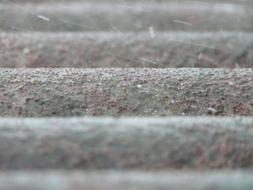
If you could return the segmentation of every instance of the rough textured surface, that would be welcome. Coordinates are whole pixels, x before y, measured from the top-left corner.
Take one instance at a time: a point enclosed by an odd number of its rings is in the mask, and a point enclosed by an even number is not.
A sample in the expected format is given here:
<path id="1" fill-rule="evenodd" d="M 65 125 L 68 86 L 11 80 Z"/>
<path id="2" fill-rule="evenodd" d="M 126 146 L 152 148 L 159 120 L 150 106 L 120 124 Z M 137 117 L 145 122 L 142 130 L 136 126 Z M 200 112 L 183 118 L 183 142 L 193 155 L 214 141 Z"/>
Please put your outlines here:
<path id="1" fill-rule="evenodd" d="M 234 173 L 226 171 L 204 172 L 151 172 L 147 173 L 137 171 L 133 172 L 118 172 L 114 171 L 94 172 L 83 172 L 77 171 L 69 173 L 63 172 L 47 171 L 49 172 L 30 172 L 4 173 L 0 175 L 0 189 L 3 190 L 78 190 L 152 190 L 207 190 L 252 190 L 253 186 L 253 176 L 252 172 L 235 171 Z"/>
<path id="2" fill-rule="evenodd" d="M 128 118 L 92 118 L 88 117 L 60 118 L 0 118 L 0 190 L 79 190 L 83 189 L 162 190 L 253 190 L 253 172 L 240 172 L 233 169 L 253 169 L 253 117 L 196 117 L 200 115 L 231 116 L 240 115 L 253 116 L 253 69 L 105 69 L 0 69 L 0 116 L 24 117 L 63 116 L 137 116 Z M 224 67 L 229 68 L 252 67 L 253 53 L 252 37 L 253 23 L 252 1 L 220 0 L 189 1 L 185 0 L 96 0 L 41 0 L 0 0 L 0 67 Z M 138 116 L 168 116 L 173 115 L 191 115 L 195 117 L 185 117 L 143 118 Z M 231 171 L 201 172 L 205 169 L 232 169 Z M 114 169 L 119 171 L 105 171 L 101 169 Z M 73 169 L 83 170 L 74 173 Z"/>
<path id="3" fill-rule="evenodd" d="M 111 32 L 105 33 L 20 33 L 16 34 L 0 33 L 0 67 L 224 67 L 230 68 L 239 67 L 253 67 L 253 35 L 248 33 L 236 33 L 224 32 L 202 33 L 178 32 L 163 33 L 155 32 L 153 35 L 147 32 L 138 34 L 134 33 L 115 33 Z"/>
<path id="4" fill-rule="evenodd" d="M 150 69 L 0 69 L 0 116 L 53 116 L 108 115 L 119 116 L 123 115 L 134 116 L 147 116 L 158 115 L 162 116 L 175 115 L 244 115 L 253 116 L 253 69 Z"/>
<path id="5" fill-rule="evenodd" d="M 0 3 L 10 3 L 8 4 L 14 3 L 18 4 L 29 3 L 46 3 L 65 2 L 94 2 L 94 0 L 0 0 Z M 95 0 L 95 2 L 104 2 L 109 3 L 122 4 L 130 2 L 147 2 L 151 3 L 170 2 L 195 2 L 197 1 L 181 0 Z M 208 2 L 209 3 L 226 3 L 231 4 L 229 3 L 236 4 L 247 4 L 252 5 L 252 0 L 202 0 L 197 2 L 199 3 L 199 4 Z"/>
<path id="6" fill-rule="evenodd" d="M 182 30 L 185 31 L 221 31 L 225 30 L 236 31 L 252 31 L 253 27 L 253 20 L 252 7 L 242 5 L 228 4 L 221 4 L 201 3 L 197 2 L 193 2 L 179 3 L 175 2 L 155 4 L 153 3 L 114 4 L 106 3 L 95 3 L 43 4 L 39 4 L 35 6 L 31 4 L 20 5 L 16 4 L 2 4 L 0 7 L 0 30 L 5 31 L 148 31 L 151 27 L 156 31 Z"/>
<path id="7" fill-rule="evenodd" d="M 253 168 L 253 118 L 218 118 L 198 117 L 194 118 L 188 117 L 174 117 L 170 118 L 123 118 L 119 119 L 109 118 L 72 118 L 66 119 L 60 118 L 56 119 L 0 119 L 0 170 L 15 169 L 49 169 L 53 168 L 70 169 L 127 169 L 156 169 L 156 170 L 189 168 L 196 169 L 225 168 Z"/>

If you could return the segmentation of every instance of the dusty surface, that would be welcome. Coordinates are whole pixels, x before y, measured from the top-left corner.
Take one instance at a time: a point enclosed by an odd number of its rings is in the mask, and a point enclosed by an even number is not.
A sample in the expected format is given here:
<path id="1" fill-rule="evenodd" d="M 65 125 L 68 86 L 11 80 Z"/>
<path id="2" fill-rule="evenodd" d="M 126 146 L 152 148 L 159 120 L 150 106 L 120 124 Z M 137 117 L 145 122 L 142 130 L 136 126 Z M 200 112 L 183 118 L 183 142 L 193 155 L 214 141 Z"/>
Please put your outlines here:
<path id="1" fill-rule="evenodd" d="M 0 119 L 0 170 L 17 169 L 49 169 L 53 168 L 68 169 L 152 169 L 157 170 L 191 168 L 191 169 L 236 168 L 253 168 L 253 118 L 216 118 L 198 117 L 194 118 L 186 117 L 174 117 L 170 118 L 124 118 L 118 119 L 106 118 L 36 119 Z"/>
<path id="2" fill-rule="evenodd" d="M 18 4 L 29 3 L 46 3 L 65 2 L 95 2 L 92 0 L 0 0 L 0 3 L 14 3 Z M 147 2 L 151 3 L 170 2 L 180 2 L 177 0 L 96 0 L 96 2 L 102 2 L 120 4 L 118 3 L 122 4 L 130 2 Z M 197 2 L 199 3 L 199 4 L 208 2 L 209 3 L 220 3 L 237 4 L 252 5 L 252 0 L 202 0 Z M 179 1 L 182 2 L 191 2 L 195 3 L 197 1 L 181 0 Z"/>
<path id="3" fill-rule="evenodd" d="M 173 30 L 194 31 L 222 31 L 226 30 L 235 31 L 252 31 L 253 27 L 253 20 L 252 7 L 240 5 L 228 4 L 230 5 L 193 2 L 177 3 L 178 2 L 162 3 L 158 4 L 141 2 L 130 4 L 91 3 L 47 4 L 39 4 L 35 6 L 31 4 L 22 5 L 12 4 L 2 4 L 0 7 L 0 30 L 5 31 L 149 31 L 150 27 L 157 31 L 169 31 Z"/>
<path id="4" fill-rule="evenodd" d="M 0 67 L 81 67 L 85 68 L 92 67 L 213 67 L 224 67 L 228 68 L 241 67 L 253 67 L 253 35 L 249 33 L 236 33 L 224 32 L 202 33 L 180 32 L 161 33 L 156 32 L 152 35 L 148 32 L 136 34 L 134 33 L 127 33 L 101 32 L 99 33 L 27 33 L 10 34 L 4 33 L 0 34 Z"/>
<path id="5" fill-rule="evenodd" d="M 161 116 L 178 115 L 244 115 L 253 116 L 253 69 L 193 69 L 186 69 L 0 69 L 0 112 L 1 116 L 74 116 L 89 115 L 94 116 L 105 115 L 122 116 L 120 115 L 137 116 L 152 116 L 157 115 Z"/>
<path id="6" fill-rule="evenodd" d="M 252 173 L 240 172 L 233 169 L 253 169 L 253 118 L 233 117 L 237 115 L 253 116 L 253 69 L 247 69 L 77 69 L 0 69 L 0 116 L 25 117 L 64 116 L 136 116 L 137 118 L 26 118 L 0 118 L 0 190 L 31 190 L 110 189 L 134 190 L 138 189 L 223 190 L 253 190 Z M 195 1 L 147 0 L 139 2 L 135 0 L 100 0 L 96 2 L 88 0 L 73 1 L 59 0 L 12 0 L 8 1 L 0 0 L 0 67 L 167 67 L 224 67 L 229 68 L 252 67 L 253 59 L 252 33 L 253 23 L 252 2 L 231 0 L 213 1 Z M 137 116 L 170 116 L 173 115 L 190 115 L 194 117 L 141 118 Z M 198 173 L 196 171 L 225 168 L 234 172 L 227 171 Z M 201 115 L 224 116 L 234 116 L 230 118 L 195 117 Z M 122 172 L 126 169 L 139 169 L 143 172 Z M 120 169 L 116 172 L 107 172 L 100 169 Z M 147 170 L 158 171 L 165 170 L 164 173 L 147 173 Z M 75 172 L 71 169 L 85 170 L 89 173 Z M 64 171 L 50 171 L 46 169 L 67 169 Z M 21 171 L 29 169 L 35 172 L 25 173 Z M 182 172 L 167 173 L 176 169 Z M 72 31 L 81 33 L 65 33 Z M 195 174 L 188 170 L 193 169 Z M 97 33 L 84 33 L 89 31 Z"/>
<path id="7" fill-rule="evenodd" d="M 212 190 L 252 190 L 253 186 L 253 180 L 252 182 L 253 175 L 251 172 L 235 171 L 234 173 L 226 171 L 204 172 L 183 172 L 185 173 L 177 172 L 156 172 L 150 173 L 137 171 L 135 172 L 128 172 L 106 171 L 98 173 L 99 172 L 85 172 L 77 171 L 68 173 L 63 171 L 49 171 L 47 172 L 17 172 L 5 173 L 0 175 L 0 189 L 3 190 L 61 190 L 89 190 L 93 189 L 100 190 L 154 190 Z"/>

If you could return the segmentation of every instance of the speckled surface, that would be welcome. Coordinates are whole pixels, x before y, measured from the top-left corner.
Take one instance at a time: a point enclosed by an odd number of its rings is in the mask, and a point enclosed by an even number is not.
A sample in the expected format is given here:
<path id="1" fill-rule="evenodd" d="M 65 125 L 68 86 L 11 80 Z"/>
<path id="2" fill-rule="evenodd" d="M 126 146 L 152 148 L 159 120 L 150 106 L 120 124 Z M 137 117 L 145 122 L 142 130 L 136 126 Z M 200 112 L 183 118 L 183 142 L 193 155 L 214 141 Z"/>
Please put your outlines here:
<path id="1" fill-rule="evenodd" d="M 62 3 L 52 4 L 39 4 L 35 6 L 32 4 L 4 4 L 0 5 L 0 31 L 149 31 L 151 26 L 154 31 L 176 31 L 180 30 L 185 31 L 252 31 L 253 27 L 253 20 L 252 7 L 239 4 L 219 4 L 192 2 L 188 2 L 182 3 L 175 2 L 159 3 L 146 3 L 142 2 L 129 4 L 129 3 L 120 4 L 110 3 L 96 3 L 92 2 L 86 3 L 74 3 L 66 4 Z"/>
<path id="2" fill-rule="evenodd" d="M 98 32 L 100 33 L 20 33 L 16 34 L 0 33 L 0 67 L 81 67 L 85 68 L 92 67 L 154 67 L 158 68 L 165 67 L 212 67 L 210 68 L 221 67 L 231 68 L 238 67 L 253 67 L 253 35 L 249 33 L 217 32 L 200 33 L 190 32 L 171 32 L 165 33 L 155 32 L 153 37 L 149 32 L 139 33 Z"/>
<path id="3" fill-rule="evenodd" d="M 38 117 L 45 116 L 82 116 L 86 115 L 95 116 L 100 116 L 105 115 L 110 116 L 158 116 L 181 115 L 218 115 L 222 116 L 243 115 L 253 116 L 253 73 L 252 69 L 185 69 L 149 69 L 144 69 L 0 69 L 0 116 L 34 116 Z"/>
<path id="4" fill-rule="evenodd" d="M 253 122 L 252 118 L 227 118 L 189 117 L 173 117 L 169 118 L 74 118 L 16 119 L 10 118 L 0 119 L 0 159 L 0 170 L 19 169 L 99 169 L 143 169 L 147 170 L 186 169 L 204 169 L 225 168 L 229 169 L 242 168 L 253 168 Z"/>
<path id="5" fill-rule="evenodd" d="M 93 2 L 95 1 L 93 0 L 0 0 L 0 3 L 14 3 L 18 4 L 29 3 L 47 3 L 64 2 Z M 95 2 L 102 2 L 119 4 L 123 4 L 130 2 L 149 2 L 153 3 L 168 2 L 188 2 L 196 3 L 196 1 L 182 0 L 178 1 L 180 0 L 96 0 Z M 199 3 L 199 4 L 208 2 L 209 3 L 216 3 L 241 4 L 252 4 L 252 1 L 250 0 L 202 0 L 197 2 Z"/>
<path id="6" fill-rule="evenodd" d="M 142 172 L 138 171 L 132 172 L 107 171 L 99 172 L 86 172 L 76 171 L 69 173 L 62 171 L 49 171 L 47 172 L 29 172 L 5 173 L 0 175 L 0 189 L 3 190 L 78 190 L 134 190 L 173 190 L 177 189 L 184 190 L 239 190 L 251 190 L 253 187 L 253 182 L 252 180 L 253 176 L 252 172 L 238 171 L 231 172 L 225 171 L 201 172 Z"/>
<path id="7" fill-rule="evenodd" d="M 249 170 L 253 169 L 253 72 L 252 68 L 253 60 L 253 17 L 251 0 L 204 0 L 200 1 L 154 0 L 69 0 L 0 0 L 0 171 L 0 190 L 129 190 L 253 190 L 253 173 Z M 29 69 L 24 67 L 40 68 L 42 69 Z M 201 69 L 196 67 L 207 67 L 210 69 Z M 73 67 L 59 69 L 54 67 Z M 108 116 L 106 117 L 87 117 L 89 116 Z"/>

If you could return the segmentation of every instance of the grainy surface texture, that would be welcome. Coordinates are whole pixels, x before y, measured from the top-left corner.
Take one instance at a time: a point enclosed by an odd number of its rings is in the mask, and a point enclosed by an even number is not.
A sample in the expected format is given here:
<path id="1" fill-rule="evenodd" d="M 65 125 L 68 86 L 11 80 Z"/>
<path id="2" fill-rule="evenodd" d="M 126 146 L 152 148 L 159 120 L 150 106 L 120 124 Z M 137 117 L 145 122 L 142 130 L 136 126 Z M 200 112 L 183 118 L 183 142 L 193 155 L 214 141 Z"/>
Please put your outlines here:
<path id="1" fill-rule="evenodd" d="M 178 169 L 186 168 L 197 169 L 226 168 L 230 169 L 239 168 L 253 168 L 253 118 L 227 118 L 189 117 L 173 117 L 171 118 L 76 118 L 35 119 L 0 119 L 0 170 L 17 169 L 48 169 L 52 168 L 65 169 L 149 169 L 155 170 Z"/>
<path id="2" fill-rule="evenodd" d="M 152 3 L 171 2 L 191 2 L 196 3 L 196 1 L 182 0 L 94 0 L 96 1 L 92 0 L 0 0 L 0 3 L 4 3 L 11 4 L 15 3 L 15 4 L 34 3 L 54 3 L 65 2 L 63 3 L 70 2 L 92 2 L 101 3 L 99 2 L 108 3 L 122 4 L 129 3 L 139 2 L 146 3 Z M 199 4 L 208 2 L 209 3 L 220 3 L 235 4 L 252 5 L 252 0 L 202 0 L 197 2 L 199 3 Z"/>
<path id="3" fill-rule="evenodd" d="M 67 0 L 0 0 L 0 190 L 167 190 L 253 190 L 253 185 L 253 17 L 253 0 Z"/>
<path id="4" fill-rule="evenodd" d="M 3 31 L 149 31 L 151 27 L 155 31 L 169 31 L 173 30 L 192 31 L 222 31 L 226 30 L 233 31 L 252 31 L 253 27 L 253 20 L 252 7 L 248 6 L 232 4 L 219 4 L 192 2 L 178 3 L 180 2 L 158 3 L 126 3 L 122 4 L 96 3 L 73 3 L 39 4 L 36 6 L 33 4 L 0 4 L 0 30 Z"/>
<path id="5" fill-rule="evenodd" d="M 249 33 L 217 32 L 210 33 L 173 32 L 163 33 L 159 32 L 149 33 L 150 32 L 138 33 L 101 32 L 97 33 L 17 33 L 13 34 L 3 33 L 0 34 L 0 67 L 81 67 L 85 68 L 92 67 L 157 67 L 161 68 L 166 67 L 224 67 L 228 68 L 241 67 L 253 67 L 253 35 Z"/>
<path id="6" fill-rule="evenodd" d="M 252 69 L 186 69 L 0 69 L 0 116 L 76 116 L 89 115 L 94 116 L 105 115 L 120 116 L 124 115 L 131 116 L 153 116 L 186 115 L 244 115 L 253 116 L 253 73 Z"/>
<path id="7" fill-rule="evenodd" d="M 173 190 L 177 189 L 182 190 L 252 190 L 253 186 L 253 176 L 252 172 L 235 171 L 235 172 L 222 171 L 208 172 L 147 172 L 141 172 L 137 171 L 133 172 L 120 172 L 114 171 L 92 172 L 79 172 L 77 171 L 69 173 L 62 171 L 54 172 L 56 171 L 50 171 L 46 172 L 29 172 L 7 173 L 0 174 L 0 189 L 3 190 L 78 190 L 134 190 Z"/>

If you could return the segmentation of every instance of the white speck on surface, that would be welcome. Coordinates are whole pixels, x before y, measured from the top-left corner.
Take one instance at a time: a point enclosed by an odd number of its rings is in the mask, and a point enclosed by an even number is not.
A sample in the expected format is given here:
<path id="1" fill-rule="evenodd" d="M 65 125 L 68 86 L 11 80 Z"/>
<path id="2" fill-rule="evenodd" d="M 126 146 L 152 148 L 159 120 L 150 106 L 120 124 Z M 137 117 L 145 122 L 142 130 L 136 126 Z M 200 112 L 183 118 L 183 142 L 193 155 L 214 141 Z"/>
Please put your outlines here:
<path id="1" fill-rule="evenodd" d="M 24 48 L 23 51 L 24 54 L 26 54 L 30 53 L 30 49 L 28 48 Z"/>
<path id="2" fill-rule="evenodd" d="M 192 23 L 180 20 L 175 20 L 177 19 L 173 20 L 174 23 L 181 24 L 188 26 L 192 26 Z"/>
<path id="3" fill-rule="evenodd" d="M 217 113 L 217 110 L 213 108 L 209 107 L 208 109 L 207 107 L 208 112 L 213 114 Z"/>
<path id="4" fill-rule="evenodd" d="M 42 15 L 37 15 L 37 18 L 41 19 L 45 21 L 48 21 L 49 23 L 50 20 L 51 19 Z"/>
<path id="5" fill-rule="evenodd" d="M 230 81 L 227 82 L 227 83 L 232 86 L 234 85 L 234 83 Z"/>
<path id="6" fill-rule="evenodd" d="M 137 88 L 142 88 L 142 86 L 143 85 L 139 84 L 138 83 Z"/>
<path id="7" fill-rule="evenodd" d="M 149 33 L 151 38 L 155 38 L 155 34 L 154 29 L 151 25 L 151 27 L 149 27 Z"/>

